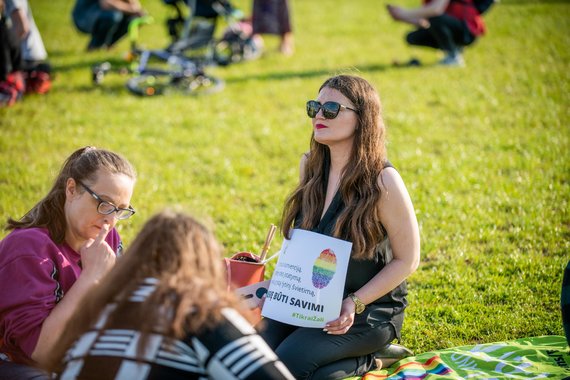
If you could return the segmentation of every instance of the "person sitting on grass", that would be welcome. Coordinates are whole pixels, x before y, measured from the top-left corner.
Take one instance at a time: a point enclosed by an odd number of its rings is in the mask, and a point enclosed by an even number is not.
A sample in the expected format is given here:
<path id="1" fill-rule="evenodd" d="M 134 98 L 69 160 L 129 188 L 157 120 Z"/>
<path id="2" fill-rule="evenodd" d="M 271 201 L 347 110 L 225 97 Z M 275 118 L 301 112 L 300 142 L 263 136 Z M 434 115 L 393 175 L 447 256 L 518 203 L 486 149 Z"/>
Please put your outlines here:
<path id="1" fill-rule="evenodd" d="M 26 94 L 33 93 L 44 94 L 48 92 L 51 87 L 51 68 L 46 50 L 40 33 L 33 16 L 31 8 L 27 0 L 5 0 L 7 9 L 6 12 L 9 15 L 11 23 L 11 31 L 16 42 L 20 44 L 21 49 L 22 67 L 24 74 Z"/>
<path id="2" fill-rule="evenodd" d="M 134 169 L 127 160 L 115 153 L 92 147 L 85 147 L 76 151 L 67 158 L 49 193 L 19 220 L 9 219 L 7 229 L 12 230 L 0 243 L 0 379 L 14 379 L 31 378 L 37 364 L 42 363 L 53 350 L 60 335 L 68 328 L 67 323 L 71 316 L 77 312 L 79 300 L 92 289 L 114 264 L 122 249 L 121 239 L 115 227 L 117 222 L 128 218 L 136 212 L 130 205 L 136 176 Z"/>
<path id="3" fill-rule="evenodd" d="M 23 63 L 20 42 L 12 31 L 9 13 L 4 0 L 0 0 L 0 107 L 11 106 L 21 99 L 25 91 L 25 86 L 24 77 L 22 69 Z"/>
<path id="4" fill-rule="evenodd" d="M 485 26 L 482 18 L 471 0 L 425 0 L 424 4 L 418 8 L 407 9 L 390 4 L 386 5 L 390 16 L 395 20 L 411 24 L 419 28 L 407 35 L 406 40 L 411 45 L 424 46 L 442 50 L 446 56 L 438 63 L 445 66 L 464 66 L 464 60 L 462 54 L 463 47 L 470 45 L 480 36 L 485 33 Z"/>
<path id="5" fill-rule="evenodd" d="M 160 379 L 293 379 L 288 370 L 240 312 L 246 313 L 235 294 L 227 291 L 226 274 L 218 244 L 214 236 L 205 226 L 186 214 L 167 210 L 157 214 L 147 221 L 125 254 L 98 287 L 84 297 L 78 312 L 70 320 L 66 331 L 52 352 L 48 368 L 64 379 Z"/>
<path id="6" fill-rule="evenodd" d="M 302 156 L 300 166 L 300 181 L 285 203 L 281 225 L 283 237 L 289 237 L 292 228 L 300 228 L 352 242 L 352 248 L 344 290 L 342 305 L 338 318 L 327 322 L 324 329 L 293 326 L 265 317 L 260 328 L 262 335 L 297 379 L 339 379 L 351 376 L 361 376 L 380 365 L 388 365 L 386 355 L 399 358 L 408 354 L 407 350 L 389 344 L 395 339 L 399 340 L 407 301 L 406 279 L 417 269 L 420 257 L 420 242 L 419 229 L 412 202 L 400 174 L 388 161 L 385 141 L 386 131 L 382 116 L 379 95 L 370 83 L 358 76 L 340 75 L 328 79 L 320 86 L 317 99 L 306 102 L 306 110 L 312 126 L 310 150 Z"/>

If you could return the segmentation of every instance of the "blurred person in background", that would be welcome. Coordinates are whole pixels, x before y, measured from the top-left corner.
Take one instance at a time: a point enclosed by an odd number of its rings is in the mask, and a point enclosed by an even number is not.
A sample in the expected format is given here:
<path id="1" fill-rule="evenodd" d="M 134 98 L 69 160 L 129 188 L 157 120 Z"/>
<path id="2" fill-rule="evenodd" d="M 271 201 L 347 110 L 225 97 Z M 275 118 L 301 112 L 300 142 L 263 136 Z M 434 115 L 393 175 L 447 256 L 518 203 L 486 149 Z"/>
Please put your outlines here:
<path id="1" fill-rule="evenodd" d="M 406 41 L 411 45 L 429 47 L 443 51 L 444 57 L 438 64 L 446 66 L 464 66 L 465 64 L 462 52 L 464 47 L 472 44 L 477 38 L 485 33 L 485 26 L 482 18 L 472 0 L 425 0 L 422 6 L 408 9 L 390 4 L 386 5 L 390 15 L 394 20 L 404 22 L 415 26 L 418 28 L 406 35 Z"/>
<path id="2" fill-rule="evenodd" d="M 24 95 L 25 87 L 22 69 L 21 49 L 19 44 L 15 37 L 10 31 L 10 25 L 4 0 L 0 0 L 0 107 L 11 106 Z"/>
<path id="3" fill-rule="evenodd" d="M 270 34 L 280 36 L 281 41 L 279 47 L 280 52 L 285 55 L 291 55 L 294 51 L 294 41 L 292 28 L 290 18 L 290 9 L 288 0 L 253 0 L 253 6 L 252 19 L 253 37 L 257 46 L 263 49 L 264 43 L 261 34 Z"/>
<path id="4" fill-rule="evenodd" d="M 27 0 L 5 0 L 6 4 L 6 11 L 9 16 L 11 23 L 11 32 L 16 40 L 20 45 L 22 64 L 22 69 L 24 73 L 25 87 L 25 93 L 38 93 L 43 94 L 49 91 L 51 87 L 51 67 L 48 60 L 48 55 L 46 50 L 40 33 L 35 22 L 30 6 Z"/>
<path id="5" fill-rule="evenodd" d="M 124 36 L 128 31 L 129 23 L 135 18 L 146 14 L 138 0 L 76 0 L 72 13 L 72 18 L 75 25 L 79 31 L 92 35 L 87 47 L 88 51 L 104 48 L 110 48 Z"/>

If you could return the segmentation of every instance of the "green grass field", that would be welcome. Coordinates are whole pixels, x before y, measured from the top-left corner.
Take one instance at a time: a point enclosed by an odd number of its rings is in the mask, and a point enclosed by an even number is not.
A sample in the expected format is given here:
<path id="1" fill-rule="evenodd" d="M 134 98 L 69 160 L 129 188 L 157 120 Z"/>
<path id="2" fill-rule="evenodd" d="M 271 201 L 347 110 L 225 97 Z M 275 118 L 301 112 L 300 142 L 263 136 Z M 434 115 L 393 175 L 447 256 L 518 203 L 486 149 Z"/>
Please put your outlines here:
<path id="1" fill-rule="evenodd" d="M 139 177 L 132 202 L 138 215 L 118 227 L 127 246 L 149 215 L 168 206 L 194 213 L 211 225 L 228 254 L 242 250 L 259 251 L 270 223 L 278 223 L 284 199 L 297 183 L 299 156 L 308 149 L 311 127 L 303 107 L 306 100 L 316 97 L 319 85 L 330 75 L 346 72 L 361 75 L 375 85 L 381 95 L 389 136 L 389 158 L 402 174 L 413 200 L 422 231 L 421 267 L 409 280 L 409 306 L 403 332 L 403 343 L 417 352 L 462 345 L 564 333 L 558 308 L 563 269 L 570 258 L 570 130 L 569 121 L 570 4 L 563 1 L 501 1 L 485 18 L 489 33 L 465 52 L 467 68 L 444 68 L 434 65 L 440 58 L 437 52 L 407 47 L 402 39 L 408 28 L 389 19 L 383 1 L 291 0 L 297 52 L 289 58 L 275 52 L 279 40 L 267 37 L 267 53 L 259 60 L 210 70 L 227 81 L 222 93 L 193 99 L 179 95 L 142 99 L 127 93 L 124 77 L 110 78 L 100 89 L 91 85 L 90 65 L 109 59 L 119 61 L 129 47 L 125 40 L 109 52 L 85 53 L 87 37 L 76 32 L 70 20 L 72 0 L 30 1 L 56 73 L 52 91 L 45 96 L 30 96 L 12 108 L 0 109 L 0 219 L 21 216 L 46 193 L 63 160 L 76 148 L 90 144 L 124 153 L 138 169 Z M 164 47 L 168 40 L 163 22 L 169 10 L 158 0 L 143 0 L 143 4 L 158 22 L 143 29 L 141 39 L 149 47 Z M 392 68 L 391 61 L 417 56 L 427 64 L 421 68 Z M 234 2 L 249 14 L 250 0 L 239 0 Z M 278 235 L 270 251 L 275 253 L 283 239 Z"/>

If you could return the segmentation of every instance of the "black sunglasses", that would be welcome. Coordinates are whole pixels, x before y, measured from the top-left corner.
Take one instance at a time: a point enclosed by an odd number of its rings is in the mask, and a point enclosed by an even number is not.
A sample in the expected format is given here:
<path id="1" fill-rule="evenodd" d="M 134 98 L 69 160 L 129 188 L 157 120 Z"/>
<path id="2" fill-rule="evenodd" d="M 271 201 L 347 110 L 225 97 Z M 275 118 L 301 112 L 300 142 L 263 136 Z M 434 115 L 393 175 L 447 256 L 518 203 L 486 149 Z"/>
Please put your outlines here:
<path id="1" fill-rule="evenodd" d="M 322 109 L 322 113 L 324 118 L 328 119 L 332 119 L 336 118 L 341 109 L 346 109 L 350 110 L 354 112 L 358 112 L 357 110 L 333 101 L 329 101 L 322 104 L 315 100 L 309 100 L 306 104 L 307 115 L 311 118 L 315 118 L 319 111 Z"/>
<path id="2" fill-rule="evenodd" d="M 132 207 L 124 208 L 120 208 L 116 206 L 110 202 L 104 200 L 97 194 L 84 184 L 80 181 L 77 181 L 93 198 L 99 202 L 97 208 L 98 213 L 105 215 L 109 215 L 116 212 L 116 218 L 120 220 L 129 219 L 134 213 L 135 215 L 135 211 Z"/>

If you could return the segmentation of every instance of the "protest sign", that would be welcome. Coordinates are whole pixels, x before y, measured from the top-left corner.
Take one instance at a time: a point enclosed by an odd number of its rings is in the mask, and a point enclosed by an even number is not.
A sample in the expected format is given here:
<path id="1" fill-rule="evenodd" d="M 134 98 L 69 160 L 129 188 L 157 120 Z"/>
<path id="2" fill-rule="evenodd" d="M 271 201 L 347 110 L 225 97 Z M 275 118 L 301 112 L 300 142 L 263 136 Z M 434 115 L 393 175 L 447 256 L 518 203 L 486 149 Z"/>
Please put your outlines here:
<path id="1" fill-rule="evenodd" d="M 340 313 L 347 270 L 351 251 L 352 243 L 320 234 L 304 230 L 293 229 L 290 240 L 285 239 L 269 286 L 262 312 L 263 316 L 288 324 L 304 327 L 322 328 L 328 322 L 337 318 Z"/>

